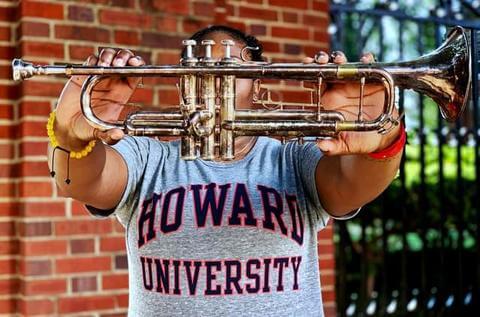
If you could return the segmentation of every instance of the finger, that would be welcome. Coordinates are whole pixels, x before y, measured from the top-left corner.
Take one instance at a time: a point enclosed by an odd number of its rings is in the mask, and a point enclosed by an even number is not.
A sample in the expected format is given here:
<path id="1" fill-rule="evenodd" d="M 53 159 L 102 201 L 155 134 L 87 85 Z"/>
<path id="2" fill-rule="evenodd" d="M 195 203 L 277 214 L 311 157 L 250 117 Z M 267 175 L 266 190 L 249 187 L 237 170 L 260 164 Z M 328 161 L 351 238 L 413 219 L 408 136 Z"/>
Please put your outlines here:
<path id="1" fill-rule="evenodd" d="M 317 145 L 324 154 L 328 156 L 336 155 L 353 154 L 350 150 L 350 149 L 347 143 L 340 137 L 336 138 L 332 138 L 322 139 L 317 140 Z"/>
<path id="2" fill-rule="evenodd" d="M 127 49 L 120 49 L 116 54 L 112 62 L 112 65 L 117 67 L 121 67 L 126 65 L 129 59 L 134 56 L 133 52 Z"/>
<path id="3" fill-rule="evenodd" d="M 321 139 L 317 141 L 317 145 L 322 152 L 326 155 L 335 155 L 338 151 L 337 149 L 338 147 L 334 139 Z"/>
<path id="4" fill-rule="evenodd" d="M 130 66 L 139 67 L 145 65 L 145 61 L 139 56 L 134 56 L 130 58 L 127 63 Z M 127 81 L 129 86 L 131 89 L 135 89 L 138 85 L 142 79 L 141 77 L 127 77 Z"/>
<path id="5" fill-rule="evenodd" d="M 314 58 L 310 57 L 306 57 L 302 59 L 302 63 L 306 64 L 310 64 L 314 62 L 315 61 Z"/>
<path id="6" fill-rule="evenodd" d="M 367 53 L 363 53 L 360 59 L 360 62 L 365 63 L 371 63 L 375 62 L 375 58 L 374 54 L 370 52 L 365 52 Z"/>
<path id="7" fill-rule="evenodd" d="M 332 62 L 336 64 L 343 64 L 347 62 L 347 59 L 344 53 L 340 51 L 333 51 L 331 55 Z"/>
<path id="8" fill-rule="evenodd" d="M 99 61 L 98 60 L 97 56 L 92 54 L 93 55 L 88 56 L 88 57 L 84 63 L 82 64 L 85 66 L 92 66 L 97 65 L 95 64 Z"/>
<path id="9" fill-rule="evenodd" d="M 94 129 L 94 137 L 101 140 L 105 143 L 109 145 L 113 145 L 119 142 L 124 136 L 125 135 L 123 131 L 119 129 L 112 129 L 105 131 L 101 131 L 97 129 Z"/>
<path id="10" fill-rule="evenodd" d="M 319 64 L 325 64 L 329 62 L 329 57 L 327 53 L 323 51 L 321 51 L 315 55 L 315 62 Z"/>
<path id="11" fill-rule="evenodd" d="M 104 48 L 100 53 L 97 65 L 107 67 L 111 65 L 114 58 L 116 54 L 116 52 L 114 49 L 110 48 Z"/>
<path id="12" fill-rule="evenodd" d="M 78 76 L 73 76 L 70 78 L 70 82 L 80 87 L 83 83 L 85 80 L 87 76 L 82 76 L 76 75 Z M 82 65 L 85 66 L 93 66 L 97 64 L 98 58 L 94 55 L 93 54 L 89 56 L 88 57 Z"/>
<path id="13" fill-rule="evenodd" d="M 145 65 L 145 62 L 142 57 L 141 57 L 137 55 L 132 57 L 128 60 L 127 64 L 131 66 L 141 66 Z"/>

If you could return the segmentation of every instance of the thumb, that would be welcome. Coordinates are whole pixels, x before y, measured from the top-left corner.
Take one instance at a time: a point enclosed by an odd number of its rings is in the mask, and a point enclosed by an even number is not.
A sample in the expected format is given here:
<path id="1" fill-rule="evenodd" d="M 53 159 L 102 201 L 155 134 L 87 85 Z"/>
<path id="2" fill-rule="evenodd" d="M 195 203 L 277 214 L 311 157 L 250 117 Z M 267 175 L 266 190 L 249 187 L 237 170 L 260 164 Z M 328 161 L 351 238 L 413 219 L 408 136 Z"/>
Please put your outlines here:
<path id="1" fill-rule="evenodd" d="M 105 143 L 109 145 L 113 145 L 117 143 L 125 136 L 124 132 L 120 129 L 112 129 L 105 131 L 101 131 L 97 129 L 95 129 L 94 133 L 95 137 L 101 140 Z"/>
<path id="2" fill-rule="evenodd" d="M 338 145 L 338 140 L 330 139 L 323 139 L 317 141 L 317 145 L 320 149 L 325 155 L 333 155 L 337 154 L 339 146 Z"/>

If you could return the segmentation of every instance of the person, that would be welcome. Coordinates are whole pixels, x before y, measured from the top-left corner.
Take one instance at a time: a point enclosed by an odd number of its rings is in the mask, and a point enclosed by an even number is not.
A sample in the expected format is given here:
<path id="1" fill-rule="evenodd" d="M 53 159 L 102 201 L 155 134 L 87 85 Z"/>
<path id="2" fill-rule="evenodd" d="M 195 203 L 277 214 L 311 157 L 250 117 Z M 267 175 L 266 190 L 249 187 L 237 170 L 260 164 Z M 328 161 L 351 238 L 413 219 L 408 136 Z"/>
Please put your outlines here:
<path id="1" fill-rule="evenodd" d="M 300 316 L 323 316 L 317 249 L 317 232 L 325 227 L 330 217 L 341 218 L 347 216 L 379 195 L 395 177 L 402 154 L 402 127 L 398 126 L 383 135 L 376 132 L 356 133 L 341 133 L 338 138 L 303 143 L 289 142 L 285 144 L 269 137 L 239 137 L 235 139 L 236 157 L 233 161 L 182 160 L 179 156 L 179 141 L 162 142 L 153 138 L 127 136 L 117 129 L 102 131 L 92 128 L 82 116 L 79 105 L 80 84 L 86 79 L 75 75 L 65 86 L 59 99 L 52 130 L 58 146 L 82 154 L 80 159 L 71 159 L 67 169 L 67 152 L 58 151 L 51 167 L 55 172 L 56 184 L 64 195 L 83 202 L 94 216 L 106 216 L 114 214 L 126 229 L 126 240 L 129 274 L 129 316 L 225 315 Z M 123 112 L 122 104 L 126 103 L 139 83 L 137 78 L 112 78 L 102 82 L 93 95 L 93 109 L 102 118 L 116 120 Z M 196 40 L 211 39 L 215 41 L 212 53 L 216 59 L 223 56 L 222 39 L 233 39 L 232 56 L 239 58 L 243 47 L 261 46 L 256 39 L 230 27 L 216 25 L 202 30 L 191 36 Z M 321 101 L 327 109 L 340 109 L 350 118 L 356 115 L 359 91 L 359 84 L 337 83 L 327 86 Z M 144 61 L 126 48 L 118 50 L 106 48 L 97 56 L 91 54 L 85 64 L 103 66 L 143 66 Z M 383 88 L 373 84 L 366 87 L 364 112 L 366 117 L 371 117 L 383 106 L 384 96 Z M 252 97 L 255 87 L 252 79 L 237 79 L 237 108 L 252 108 Z M 321 51 L 315 59 L 305 58 L 304 63 L 329 63 L 329 55 Z M 247 52 L 250 60 L 262 60 L 261 48 Z M 346 63 L 344 53 L 336 52 L 333 56 L 333 63 Z M 372 54 L 362 57 L 362 62 L 372 62 Z M 64 181 L 69 170 L 69 185 Z M 377 153 L 390 154 L 379 157 Z M 52 159 L 53 146 L 49 152 Z"/>

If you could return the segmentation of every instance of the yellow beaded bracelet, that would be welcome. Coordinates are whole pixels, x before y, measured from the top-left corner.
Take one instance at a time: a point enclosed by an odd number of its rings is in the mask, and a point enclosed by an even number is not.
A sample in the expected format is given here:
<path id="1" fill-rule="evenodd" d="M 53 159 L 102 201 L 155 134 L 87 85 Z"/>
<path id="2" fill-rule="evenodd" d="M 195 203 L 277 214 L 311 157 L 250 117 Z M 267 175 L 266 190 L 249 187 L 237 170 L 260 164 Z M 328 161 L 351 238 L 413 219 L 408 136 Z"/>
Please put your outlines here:
<path id="1" fill-rule="evenodd" d="M 53 148 L 59 147 L 59 144 L 54 133 L 54 125 L 56 112 L 53 110 L 50 114 L 46 127 L 47 129 L 47 133 L 49 137 L 50 143 Z M 77 152 L 78 151 L 68 151 L 69 153 L 70 158 L 73 158 L 80 159 L 87 156 L 93 149 L 96 143 L 96 140 L 91 140 L 86 147 L 82 150 Z"/>

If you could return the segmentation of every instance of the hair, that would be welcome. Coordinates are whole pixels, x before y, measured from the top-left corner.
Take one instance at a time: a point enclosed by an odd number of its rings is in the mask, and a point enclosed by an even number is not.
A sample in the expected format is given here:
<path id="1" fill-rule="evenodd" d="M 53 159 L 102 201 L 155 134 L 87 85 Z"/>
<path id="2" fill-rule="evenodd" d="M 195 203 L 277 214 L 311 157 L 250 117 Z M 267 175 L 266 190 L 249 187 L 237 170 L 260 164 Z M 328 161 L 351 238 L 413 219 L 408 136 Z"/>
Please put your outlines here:
<path id="1" fill-rule="evenodd" d="M 195 54 L 198 55 L 198 47 L 202 40 L 206 39 L 208 35 L 215 33 L 222 33 L 228 35 L 234 39 L 243 42 L 245 46 L 252 47 L 259 47 L 256 50 L 250 49 L 247 50 L 249 54 L 252 61 L 264 61 L 262 54 L 263 54 L 263 47 L 261 43 L 254 36 L 245 34 L 245 33 L 237 29 L 228 26 L 220 25 L 213 25 L 197 31 L 189 38 L 196 41 L 197 45 L 194 49 Z M 181 56 L 185 58 L 186 52 L 185 47 L 182 51 Z"/>

